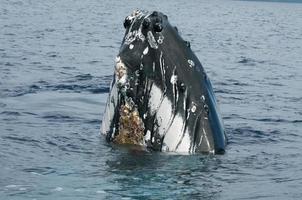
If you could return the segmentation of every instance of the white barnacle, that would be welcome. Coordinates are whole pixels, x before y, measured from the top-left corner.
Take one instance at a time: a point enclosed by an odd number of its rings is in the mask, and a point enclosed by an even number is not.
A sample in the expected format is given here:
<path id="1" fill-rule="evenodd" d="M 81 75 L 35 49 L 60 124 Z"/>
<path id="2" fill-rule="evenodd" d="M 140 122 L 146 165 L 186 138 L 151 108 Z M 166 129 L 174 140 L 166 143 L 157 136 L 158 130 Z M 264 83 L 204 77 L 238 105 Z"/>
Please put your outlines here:
<path id="1" fill-rule="evenodd" d="M 146 131 L 145 140 L 147 141 L 151 139 L 151 131 L 149 130 Z"/>
<path id="2" fill-rule="evenodd" d="M 119 60 L 121 60 L 119 56 L 118 55 L 115 59 L 116 64 L 117 63 L 121 61 Z"/>
<path id="3" fill-rule="evenodd" d="M 144 49 L 143 54 L 144 55 L 146 55 L 147 54 L 149 50 L 148 46 Z"/>
<path id="4" fill-rule="evenodd" d="M 188 63 L 190 68 L 191 66 L 191 68 L 195 66 L 195 63 L 191 60 L 189 58 Z"/>
<path id="5" fill-rule="evenodd" d="M 131 43 L 129 46 L 129 49 L 133 49 L 134 47 L 133 43 L 132 45 Z"/>
<path id="6" fill-rule="evenodd" d="M 191 112 L 194 113 L 195 113 L 197 108 L 195 103 L 193 102 L 192 101 Z"/>
<path id="7" fill-rule="evenodd" d="M 177 75 L 173 74 L 171 77 L 170 82 L 172 84 L 176 84 L 177 83 L 177 79 L 178 79 Z"/>
<path id="8" fill-rule="evenodd" d="M 140 76 L 140 71 L 138 70 L 135 71 L 135 76 L 138 77 Z"/>
<path id="9" fill-rule="evenodd" d="M 126 85 L 127 81 L 127 75 L 126 74 L 122 76 L 118 81 L 118 83 L 122 85 Z"/>
<path id="10" fill-rule="evenodd" d="M 120 57 L 117 57 L 116 60 L 115 73 L 117 80 L 119 84 L 124 85 L 126 83 L 127 77 L 127 70 L 125 64 L 121 61 Z"/>
<path id="11" fill-rule="evenodd" d="M 160 35 L 157 41 L 159 44 L 162 44 L 164 39 L 164 36 Z"/>
<path id="12" fill-rule="evenodd" d="M 131 14 L 131 15 L 126 18 L 129 20 L 134 20 L 136 18 L 141 18 L 143 14 L 142 11 L 138 10 L 134 10 Z"/>

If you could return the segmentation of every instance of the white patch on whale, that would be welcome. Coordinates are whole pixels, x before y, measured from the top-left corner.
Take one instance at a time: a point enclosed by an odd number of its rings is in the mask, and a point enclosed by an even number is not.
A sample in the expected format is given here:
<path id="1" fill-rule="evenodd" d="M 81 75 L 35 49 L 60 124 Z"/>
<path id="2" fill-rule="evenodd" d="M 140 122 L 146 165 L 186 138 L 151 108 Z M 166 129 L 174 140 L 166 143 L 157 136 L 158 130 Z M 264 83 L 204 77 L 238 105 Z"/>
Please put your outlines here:
<path id="1" fill-rule="evenodd" d="M 161 103 L 161 100 L 163 95 L 161 90 L 160 90 L 154 83 L 151 88 L 150 94 L 149 105 L 148 105 L 150 109 L 152 115 L 155 114 Z"/>
<path id="2" fill-rule="evenodd" d="M 121 58 L 120 60 L 120 56 L 117 56 L 115 59 L 116 64 L 117 63 L 120 62 Z"/>
<path id="3" fill-rule="evenodd" d="M 107 123 L 102 123 L 101 129 L 101 133 L 106 135 L 110 130 L 110 126 L 113 119 L 115 110 L 114 108 L 116 107 L 118 98 L 118 91 L 116 85 L 116 83 L 114 83 L 110 89 L 111 92 L 110 93 L 108 97 L 102 121 Z M 115 130 L 114 130 L 112 134 L 114 134 Z"/>
<path id="4" fill-rule="evenodd" d="M 159 43 L 157 44 L 162 44 L 164 39 L 164 36 L 162 35 L 160 35 L 157 41 Z"/>
<path id="5" fill-rule="evenodd" d="M 177 83 L 177 79 L 178 79 L 177 75 L 172 74 L 174 75 L 171 76 L 170 83 L 172 84 L 176 84 Z"/>
<path id="6" fill-rule="evenodd" d="M 189 133 L 187 129 L 186 130 L 181 140 L 180 139 L 180 143 L 178 145 L 176 150 L 174 151 L 179 152 L 189 152 L 190 150 L 191 145 L 191 141 Z"/>
<path id="7" fill-rule="evenodd" d="M 151 140 L 151 132 L 152 131 L 148 130 L 147 129 L 146 134 L 144 137 L 145 142 L 149 142 L 147 141 Z"/>
<path id="8" fill-rule="evenodd" d="M 127 81 L 128 76 L 127 75 L 127 69 L 125 65 L 120 58 L 116 58 L 117 62 L 115 66 L 115 73 L 116 79 L 118 84 L 122 86 L 126 86 L 125 85 Z"/>
<path id="9" fill-rule="evenodd" d="M 143 55 L 146 55 L 148 53 L 149 49 L 150 48 L 146 47 L 143 52 Z"/>
<path id="10" fill-rule="evenodd" d="M 194 61 L 193 61 L 189 59 L 187 62 L 188 62 L 190 68 L 194 67 L 195 65 Z"/>
<path id="11" fill-rule="evenodd" d="M 156 119 L 159 124 L 158 131 L 162 136 L 165 135 L 168 130 L 171 123 L 171 121 L 173 117 L 172 106 L 172 102 L 166 97 L 164 97 L 156 114 Z"/>
<path id="12" fill-rule="evenodd" d="M 147 34 L 147 39 L 149 44 L 151 48 L 157 49 L 158 47 L 158 45 L 151 31 L 148 31 Z"/>
<path id="13" fill-rule="evenodd" d="M 193 113 L 195 113 L 197 108 L 196 105 L 196 103 L 192 102 L 192 105 L 190 111 Z"/>
<path id="14" fill-rule="evenodd" d="M 172 123 L 165 135 L 163 142 L 164 143 L 169 147 L 169 151 L 176 151 L 177 144 L 178 144 L 181 139 L 183 134 L 184 120 L 182 116 L 178 113 L 174 118 Z"/>

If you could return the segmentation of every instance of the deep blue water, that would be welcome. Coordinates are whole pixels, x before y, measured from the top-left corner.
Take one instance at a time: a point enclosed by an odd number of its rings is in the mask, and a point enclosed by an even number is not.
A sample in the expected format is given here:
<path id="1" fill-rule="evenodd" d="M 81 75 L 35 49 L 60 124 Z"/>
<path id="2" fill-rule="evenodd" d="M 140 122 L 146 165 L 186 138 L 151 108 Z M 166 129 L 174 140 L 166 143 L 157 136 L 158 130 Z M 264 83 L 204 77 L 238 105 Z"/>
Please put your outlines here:
<path id="1" fill-rule="evenodd" d="M 302 89 L 302 3 L 252 1 L 142 1 L 138 4 L 133 1 L 103 1 L 91 0 L 87 1 L 73 0 L 60 1 L 28 0 L 0 0 L 0 199 L 231 199 L 300 199 L 302 194 Z M 99 134 L 99 129 L 113 71 L 114 60 L 124 33 L 122 22 L 124 18 L 136 8 L 151 10 L 160 10 L 168 15 L 171 23 L 177 26 L 183 37 L 191 42 L 191 46 L 199 58 L 211 79 L 224 121 L 229 142 L 226 155 L 179 155 L 163 153 L 144 153 L 114 148 L 107 144 Z"/>

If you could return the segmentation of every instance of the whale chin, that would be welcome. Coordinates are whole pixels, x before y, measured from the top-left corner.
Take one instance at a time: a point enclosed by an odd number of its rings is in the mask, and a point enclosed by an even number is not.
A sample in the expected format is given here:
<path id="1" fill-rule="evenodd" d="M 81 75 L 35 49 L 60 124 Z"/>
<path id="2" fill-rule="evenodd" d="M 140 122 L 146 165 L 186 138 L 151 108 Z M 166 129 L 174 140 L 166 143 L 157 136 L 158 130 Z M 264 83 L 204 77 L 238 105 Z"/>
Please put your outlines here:
<path id="1" fill-rule="evenodd" d="M 209 79 L 199 60 L 190 48 L 190 43 L 181 38 L 176 28 L 170 25 L 167 16 L 159 12 L 136 11 L 125 18 L 124 25 L 126 30 L 115 65 L 113 78 L 103 118 L 101 131 L 106 137 L 108 142 L 120 145 L 136 145 L 156 151 L 191 153 L 199 152 L 204 153 L 225 153 L 226 139 L 222 120 L 218 111 L 216 99 Z"/>

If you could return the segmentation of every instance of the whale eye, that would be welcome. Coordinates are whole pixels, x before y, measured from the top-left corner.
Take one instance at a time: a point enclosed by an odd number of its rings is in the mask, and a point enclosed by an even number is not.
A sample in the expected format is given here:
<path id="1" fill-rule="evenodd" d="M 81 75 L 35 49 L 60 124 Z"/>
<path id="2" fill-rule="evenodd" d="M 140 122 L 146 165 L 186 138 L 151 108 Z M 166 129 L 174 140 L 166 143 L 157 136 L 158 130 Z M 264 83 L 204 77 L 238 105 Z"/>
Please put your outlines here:
<path id="1" fill-rule="evenodd" d="M 151 20 L 149 18 L 145 18 L 143 22 L 143 28 L 147 29 L 150 25 L 151 24 Z"/>
<path id="2" fill-rule="evenodd" d="M 155 23 L 153 27 L 155 32 L 161 32 L 163 28 L 161 24 L 159 23 Z"/>
<path id="3" fill-rule="evenodd" d="M 124 21 L 124 28 L 128 28 L 131 24 L 132 22 L 127 16 Z"/>

